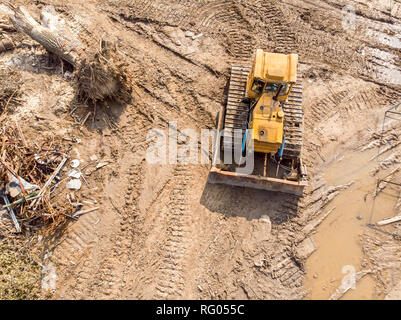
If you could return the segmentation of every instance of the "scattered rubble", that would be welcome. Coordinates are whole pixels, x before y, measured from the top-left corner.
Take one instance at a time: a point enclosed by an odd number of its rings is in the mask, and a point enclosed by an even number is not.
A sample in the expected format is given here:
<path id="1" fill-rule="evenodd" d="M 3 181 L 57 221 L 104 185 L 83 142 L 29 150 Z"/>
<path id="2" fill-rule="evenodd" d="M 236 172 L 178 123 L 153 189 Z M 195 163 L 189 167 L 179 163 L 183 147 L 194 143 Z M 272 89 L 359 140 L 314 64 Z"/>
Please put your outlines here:
<path id="1" fill-rule="evenodd" d="M 77 159 L 75 159 L 71 161 L 71 167 L 74 168 L 74 169 L 79 167 L 80 163 L 81 162 Z"/>
<path id="2" fill-rule="evenodd" d="M 192 36 L 192 40 L 195 40 L 199 38 L 203 37 L 203 33 L 200 33 L 200 34 Z"/>
<path id="3" fill-rule="evenodd" d="M 103 167 L 108 165 L 110 163 L 108 162 L 101 162 L 96 165 L 96 169 L 99 169 Z"/>
<path id="4" fill-rule="evenodd" d="M 66 184 L 68 185 L 66 185 L 68 189 L 73 190 L 80 190 L 82 185 L 81 180 L 79 179 L 72 179 Z"/>

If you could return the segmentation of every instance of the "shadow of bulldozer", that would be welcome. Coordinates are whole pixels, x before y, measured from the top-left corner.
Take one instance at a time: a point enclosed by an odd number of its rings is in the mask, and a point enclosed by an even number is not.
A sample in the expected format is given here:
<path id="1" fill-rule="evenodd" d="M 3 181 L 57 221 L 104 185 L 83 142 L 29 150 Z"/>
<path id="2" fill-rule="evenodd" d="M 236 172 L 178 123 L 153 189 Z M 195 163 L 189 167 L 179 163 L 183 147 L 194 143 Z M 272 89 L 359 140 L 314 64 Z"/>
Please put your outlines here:
<path id="1" fill-rule="evenodd" d="M 201 198 L 200 203 L 212 212 L 218 212 L 223 214 L 227 217 L 244 217 L 249 221 L 268 217 L 273 224 L 281 224 L 290 220 L 296 216 L 298 211 L 298 203 L 300 198 L 296 196 L 288 194 L 263 190 L 225 185 L 221 184 L 214 184 L 207 182 L 204 188 Z"/>

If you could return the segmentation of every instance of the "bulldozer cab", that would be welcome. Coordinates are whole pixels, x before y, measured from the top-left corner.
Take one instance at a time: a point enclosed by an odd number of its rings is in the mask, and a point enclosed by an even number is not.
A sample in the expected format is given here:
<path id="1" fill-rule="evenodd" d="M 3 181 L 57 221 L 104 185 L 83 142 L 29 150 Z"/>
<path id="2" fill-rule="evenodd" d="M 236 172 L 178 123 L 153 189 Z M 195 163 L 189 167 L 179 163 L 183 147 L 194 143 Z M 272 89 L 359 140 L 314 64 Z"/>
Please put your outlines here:
<path id="1" fill-rule="evenodd" d="M 282 101 L 286 101 L 296 81 L 297 76 L 296 69 L 297 71 L 298 55 L 296 54 L 288 54 L 290 55 L 265 52 L 259 48 L 256 52 L 254 61 L 248 77 L 246 91 L 247 97 L 253 99 L 258 99 L 264 94 L 268 95 L 276 100 Z"/>

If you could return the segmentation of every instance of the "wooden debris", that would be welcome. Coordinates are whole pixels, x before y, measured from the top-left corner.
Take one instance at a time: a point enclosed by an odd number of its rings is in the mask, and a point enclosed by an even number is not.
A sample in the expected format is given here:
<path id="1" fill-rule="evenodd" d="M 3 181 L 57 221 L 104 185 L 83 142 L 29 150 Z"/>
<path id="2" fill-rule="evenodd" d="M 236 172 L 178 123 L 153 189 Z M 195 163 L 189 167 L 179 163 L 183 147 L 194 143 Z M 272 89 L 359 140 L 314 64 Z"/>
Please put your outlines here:
<path id="1" fill-rule="evenodd" d="M 203 33 L 200 33 L 200 34 L 192 36 L 192 40 L 195 40 L 199 38 L 203 37 Z"/>
<path id="2" fill-rule="evenodd" d="M 22 142 L 25 148 L 29 147 L 28 146 L 22 131 L 21 130 L 20 126 L 19 125 L 18 121 L 15 121 L 15 124 L 17 129 Z"/>
<path id="3" fill-rule="evenodd" d="M 1 29 L 5 31 L 12 32 L 16 31 L 15 27 L 12 26 L 7 24 L 1 23 L 0 24 L 0 29 Z"/>
<path id="4" fill-rule="evenodd" d="M 55 54 L 75 67 L 79 60 L 77 52 L 73 50 L 74 46 L 72 41 L 63 36 L 62 30 L 56 31 L 50 29 L 50 28 L 40 25 L 23 6 L 18 8 L 12 6 L 14 13 L 10 18 L 11 21 L 17 29 L 23 32 L 42 45 L 49 51 Z"/>
<path id="5" fill-rule="evenodd" d="M 31 207 L 35 205 L 40 199 L 43 194 L 47 189 L 50 185 L 56 176 L 58 175 L 68 159 L 68 157 L 64 157 L 59 165 L 47 181 L 43 187 L 40 191 L 38 197 L 31 205 Z"/>
<path id="6" fill-rule="evenodd" d="M 85 210 L 80 210 L 73 214 L 72 216 L 75 217 L 85 214 L 95 211 L 99 209 L 99 207 L 94 207 L 96 208 L 93 208 Z"/>
<path id="7" fill-rule="evenodd" d="M 378 222 L 377 221 L 377 225 L 382 226 L 390 224 L 401 221 L 401 214 L 400 216 L 396 216 L 392 218 L 385 219 Z"/>
<path id="8" fill-rule="evenodd" d="M 92 113 L 93 112 L 88 112 L 87 114 L 83 119 L 80 124 L 80 126 L 83 126 L 85 124 Z"/>

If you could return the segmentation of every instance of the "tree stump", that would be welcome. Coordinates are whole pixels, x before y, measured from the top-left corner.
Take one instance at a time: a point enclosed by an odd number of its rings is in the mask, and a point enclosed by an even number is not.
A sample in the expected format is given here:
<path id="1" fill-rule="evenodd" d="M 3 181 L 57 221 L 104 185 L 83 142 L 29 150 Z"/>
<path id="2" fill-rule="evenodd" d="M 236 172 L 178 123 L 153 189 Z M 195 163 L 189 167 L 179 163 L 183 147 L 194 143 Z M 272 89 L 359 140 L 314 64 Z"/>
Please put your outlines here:
<path id="1" fill-rule="evenodd" d="M 78 84 L 79 96 L 84 100 L 91 100 L 95 102 L 109 98 L 125 98 L 129 91 L 123 63 L 121 62 L 122 58 L 117 52 L 116 48 L 102 40 L 100 48 L 89 48 L 82 45 L 78 38 L 59 24 L 57 14 L 53 7 L 48 6 L 43 9 L 41 16 L 41 25 L 36 21 L 24 7 L 15 7 L 9 4 L 9 6 L 14 13 L 9 17 L 16 29 L 23 32 L 39 43 L 50 52 L 56 55 L 71 65 L 74 69 Z"/>

